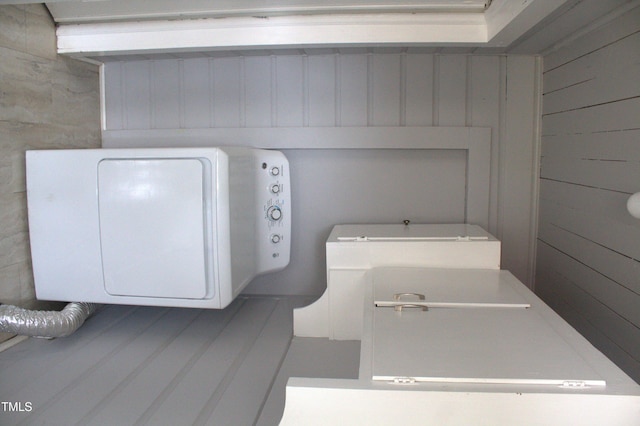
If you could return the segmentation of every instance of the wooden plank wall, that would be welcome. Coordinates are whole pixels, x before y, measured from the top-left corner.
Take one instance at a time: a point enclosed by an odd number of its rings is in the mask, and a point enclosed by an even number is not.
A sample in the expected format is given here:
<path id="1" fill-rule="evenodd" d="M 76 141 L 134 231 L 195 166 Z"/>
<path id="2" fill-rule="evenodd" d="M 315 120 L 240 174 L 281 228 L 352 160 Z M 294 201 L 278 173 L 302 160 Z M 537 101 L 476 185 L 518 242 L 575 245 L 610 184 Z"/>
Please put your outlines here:
<path id="1" fill-rule="evenodd" d="M 537 259 L 536 292 L 594 344 L 636 380 L 640 382 L 640 221 L 631 217 L 626 210 L 626 201 L 631 194 L 640 190 L 640 7 L 637 7 L 544 57 L 544 83 L 539 227 Z"/>
<path id="2" fill-rule="evenodd" d="M 242 56 L 156 59 L 106 63 L 104 68 L 105 130 L 103 134 L 104 143 L 133 131 L 181 130 L 186 134 L 191 130 L 214 128 L 456 126 L 490 127 L 492 131 L 490 194 L 489 231 L 497 235 L 504 243 L 503 265 L 526 283 L 532 282 L 538 152 L 537 143 L 540 61 L 534 56 L 502 56 L 444 55 L 408 52 L 399 50 L 355 50 L 308 55 L 297 52 L 273 54 L 256 52 Z M 387 190 L 400 191 L 400 202 L 415 203 L 409 213 L 414 221 L 452 222 L 461 220 L 459 178 L 466 168 L 464 158 L 452 158 L 453 152 L 422 153 L 424 172 L 436 166 L 446 168 L 440 175 L 427 174 L 420 178 L 425 188 L 436 186 L 439 198 L 416 203 L 416 189 L 402 178 L 407 158 L 390 150 L 369 164 L 388 178 Z M 289 278 L 287 270 L 268 278 L 259 278 L 248 290 L 273 294 L 319 294 L 324 289 L 323 242 L 333 223 L 313 223 L 308 231 L 317 247 L 313 257 L 295 261 L 317 264 L 304 275 Z M 292 166 L 300 170 L 321 171 L 324 165 L 339 161 L 356 171 L 371 154 L 349 154 L 289 151 Z M 333 203 L 325 209 L 332 220 L 378 223 L 389 221 L 389 214 L 378 214 L 390 205 L 385 194 L 377 195 L 368 187 L 370 196 L 353 216 Z M 312 182 L 304 181 L 308 193 L 332 192 L 322 183 L 335 178 L 321 172 Z M 339 184 L 355 194 L 363 194 L 362 185 L 373 181 L 364 173 L 357 179 L 347 179 Z M 300 215 L 311 217 L 322 203 L 317 200 L 298 207 Z M 442 215 L 442 206 L 452 207 Z M 308 286 L 303 282 L 311 279 L 316 281 Z"/>

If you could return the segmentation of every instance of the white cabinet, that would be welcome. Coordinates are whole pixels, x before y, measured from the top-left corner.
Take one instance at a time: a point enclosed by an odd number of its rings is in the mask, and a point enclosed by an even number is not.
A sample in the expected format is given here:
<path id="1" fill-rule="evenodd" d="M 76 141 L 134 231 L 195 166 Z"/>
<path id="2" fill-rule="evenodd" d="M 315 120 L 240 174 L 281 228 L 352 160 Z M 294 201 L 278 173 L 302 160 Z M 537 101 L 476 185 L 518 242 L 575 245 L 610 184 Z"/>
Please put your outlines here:
<path id="1" fill-rule="evenodd" d="M 311 305 L 294 310 L 294 335 L 302 337 L 327 337 L 337 340 L 359 340 L 362 332 L 362 304 L 369 271 L 372 267 L 415 267 L 488 269 L 499 270 L 501 245 L 497 239 L 478 226 L 465 224 L 389 224 L 385 225 L 352 224 L 348 225 L 335 225 L 326 242 L 327 289 L 321 298 Z"/>
<path id="2" fill-rule="evenodd" d="M 605 382 L 554 329 L 518 291 L 517 287 L 522 286 L 521 291 L 529 291 L 507 271 L 410 268 L 381 268 L 372 270 L 374 298 L 365 309 L 372 309 L 371 321 L 365 323 L 363 349 L 372 352 L 372 379 L 381 381 L 501 384 L 576 386 L 604 386 Z M 407 295 L 406 299 L 396 300 L 395 295 Z M 424 300 L 419 300 L 414 294 L 424 295 Z"/>

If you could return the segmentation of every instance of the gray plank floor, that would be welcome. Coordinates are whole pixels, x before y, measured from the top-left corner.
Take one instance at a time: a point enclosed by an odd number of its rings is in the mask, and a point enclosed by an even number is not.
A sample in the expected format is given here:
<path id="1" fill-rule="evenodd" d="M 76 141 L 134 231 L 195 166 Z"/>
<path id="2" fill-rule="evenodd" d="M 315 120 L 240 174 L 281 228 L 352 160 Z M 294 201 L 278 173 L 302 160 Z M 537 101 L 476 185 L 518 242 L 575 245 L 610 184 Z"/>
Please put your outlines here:
<path id="1" fill-rule="evenodd" d="M 207 310 L 127 306 L 105 306 L 92 317 L 72 336 L 53 340 L 30 339 L 0 353 L 0 401 L 30 403 L 32 410 L 19 412 L 0 411 L 1 425 L 221 425 L 273 425 L 279 422 L 284 404 L 284 387 L 289 376 L 356 377 L 360 342 L 330 342 L 324 339 L 294 339 L 292 344 L 292 309 L 310 302 L 299 298 L 241 297 L 224 310 Z M 319 363 L 317 353 L 326 351 L 326 363 Z"/>

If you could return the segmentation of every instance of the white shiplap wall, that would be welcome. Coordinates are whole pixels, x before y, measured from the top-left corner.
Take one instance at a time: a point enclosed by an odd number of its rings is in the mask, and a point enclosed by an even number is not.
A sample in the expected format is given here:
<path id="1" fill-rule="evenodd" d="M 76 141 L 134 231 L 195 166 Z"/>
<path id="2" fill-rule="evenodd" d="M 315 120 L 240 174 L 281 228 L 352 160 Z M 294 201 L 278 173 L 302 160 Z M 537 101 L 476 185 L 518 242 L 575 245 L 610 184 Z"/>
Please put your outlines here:
<path id="1" fill-rule="evenodd" d="M 483 126 L 474 114 L 483 114 L 483 104 L 493 109 L 496 116 L 500 102 L 500 90 L 506 67 L 506 57 L 487 56 L 410 54 L 361 54 L 231 56 L 227 57 L 111 62 L 105 64 L 106 104 L 106 130 L 232 127 L 352 126 Z"/>
<path id="2" fill-rule="evenodd" d="M 106 63 L 103 70 L 105 96 L 103 146 L 123 146 L 123 137 L 149 138 L 163 130 L 188 137 L 207 129 L 399 127 L 483 127 L 491 129 L 490 159 L 487 163 L 489 199 L 488 229 L 504 241 L 503 265 L 528 284 L 532 281 L 537 169 L 537 141 L 540 60 L 531 56 L 497 56 L 439 55 L 399 51 L 359 50 L 312 54 L 260 54 L 224 57 L 173 58 Z M 288 151 L 297 192 L 325 196 L 300 199 L 293 219 L 311 218 L 302 231 L 309 235 L 286 270 L 257 279 L 248 290 L 252 292 L 278 294 L 320 294 L 324 287 L 324 242 L 332 224 L 344 222 L 397 222 L 407 217 L 415 222 L 452 222 L 465 220 L 467 161 L 452 139 L 451 147 L 420 152 L 393 149 L 344 152 L 305 149 Z M 362 201 L 356 206 L 333 202 L 332 197 L 339 190 L 338 198 Z M 366 140 L 355 142 L 366 148 Z M 383 188 L 381 193 L 371 188 Z"/>
<path id="3" fill-rule="evenodd" d="M 541 296 L 599 348 L 636 380 L 640 382 L 640 221 L 631 217 L 624 208 L 629 195 L 640 190 L 640 6 L 622 15 L 545 57 L 543 110 L 542 161 L 540 197 L 540 222 L 537 265 L 536 289 Z"/>

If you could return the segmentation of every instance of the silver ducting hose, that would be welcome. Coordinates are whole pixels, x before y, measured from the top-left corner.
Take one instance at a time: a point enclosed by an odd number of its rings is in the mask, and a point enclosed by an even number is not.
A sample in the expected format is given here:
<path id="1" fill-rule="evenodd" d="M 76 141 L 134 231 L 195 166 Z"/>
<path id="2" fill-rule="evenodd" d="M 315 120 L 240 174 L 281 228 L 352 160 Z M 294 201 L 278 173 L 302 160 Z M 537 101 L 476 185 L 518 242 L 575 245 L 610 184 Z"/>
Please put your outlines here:
<path id="1" fill-rule="evenodd" d="M 62 311 L 46 311 L 30 310 L 10 305 L 0 305 L 0 332 L 4 332 L 27 336 L 51 338 L 68 336 L 77 330 L 84 322 L 100 305 L 91 303 L 73 302 L 66 305 Z"/>

